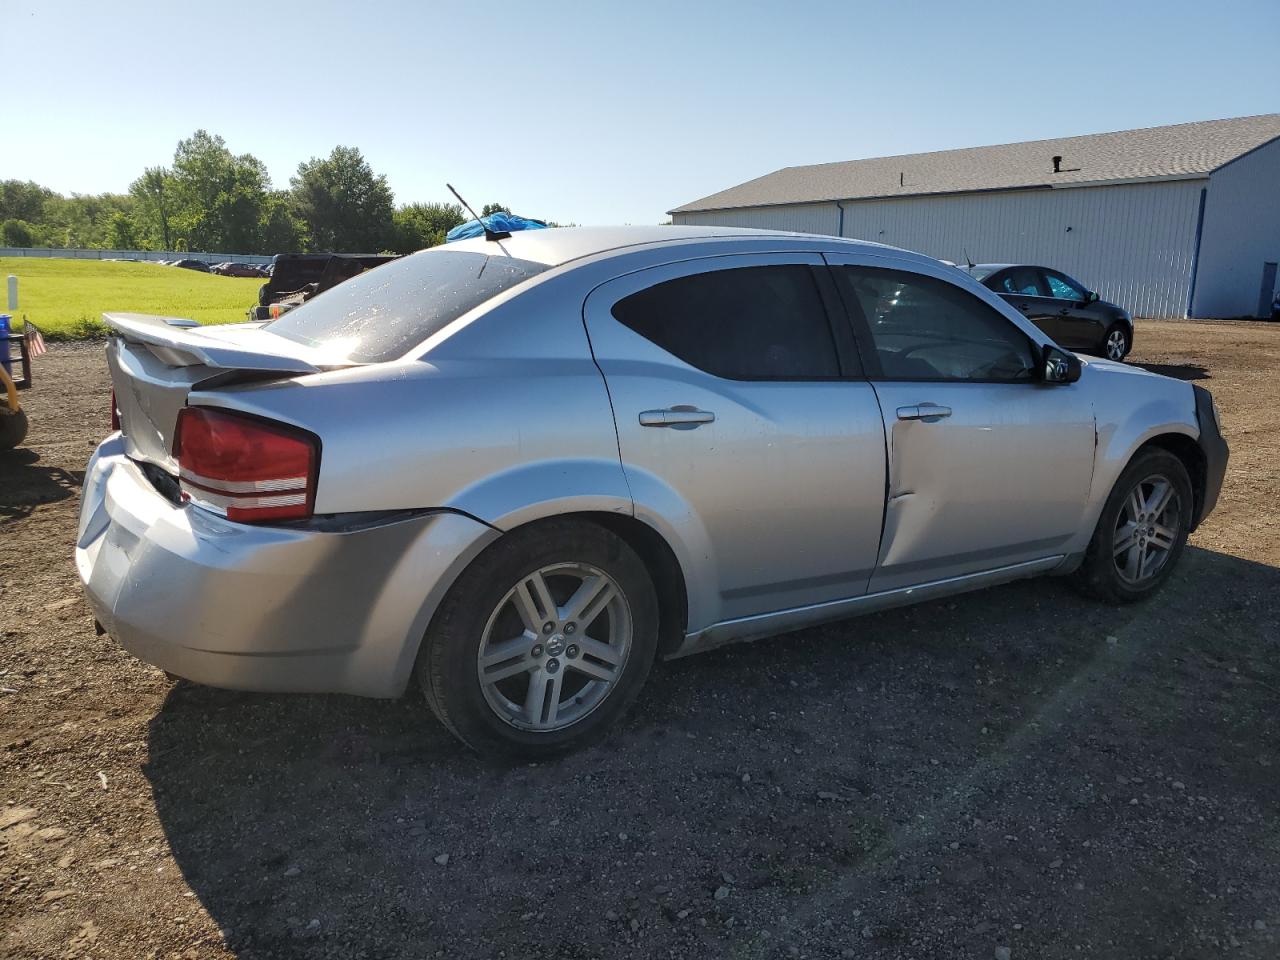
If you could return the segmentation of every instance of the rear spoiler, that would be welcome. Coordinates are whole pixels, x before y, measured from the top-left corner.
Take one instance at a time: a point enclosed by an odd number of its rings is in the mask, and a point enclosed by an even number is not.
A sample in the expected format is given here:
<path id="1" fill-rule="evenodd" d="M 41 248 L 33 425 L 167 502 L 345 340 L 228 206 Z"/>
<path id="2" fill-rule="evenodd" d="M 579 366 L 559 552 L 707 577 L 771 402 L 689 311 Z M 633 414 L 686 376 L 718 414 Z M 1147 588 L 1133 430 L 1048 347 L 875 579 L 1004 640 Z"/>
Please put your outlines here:
<path id="1" fill-rule="evenodd" d="M 197 322 L 191 319 L 131 313 L 103 313 L 103 320 L 113 330 L 130 340 L 144 343 L 161 359 L 173 366 L 192 366 L 200 364 L 213 368 L 298 373 L 317 373 L 329 367 L 315 364 L 288 352 L 241 344 L 234 345 L 218 338 L 205 335 Z M 282 347 L 289 342 L 272 336 Z"/>

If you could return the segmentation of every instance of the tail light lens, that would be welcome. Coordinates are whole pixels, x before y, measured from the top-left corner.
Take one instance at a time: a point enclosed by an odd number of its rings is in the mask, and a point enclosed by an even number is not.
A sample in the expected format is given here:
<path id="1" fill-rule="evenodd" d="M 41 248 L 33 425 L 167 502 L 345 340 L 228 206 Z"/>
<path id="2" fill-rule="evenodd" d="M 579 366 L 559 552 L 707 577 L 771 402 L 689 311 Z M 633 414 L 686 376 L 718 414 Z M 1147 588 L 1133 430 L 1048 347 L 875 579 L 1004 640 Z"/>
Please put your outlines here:
<path id="1" fill-rule="evenodd" d="M 179 412 L 173 450 L 179 464 L 179 482 L 182 499 L 220 513 L 231 520 L 248 523 L 298 519 L 312 516 L 319 454 L 319 441 L 311 434 L 291 426 L 243 414 L 202 407 L 188 407 Z"/>
<path id="2" fill-rule="evenodd" d="M 115 432 L 121 430 L 121 425 L 119 411 L 117 404 L 115 390 L 113 389 L 111 393 L 110 426 L 111 432 Z"/>

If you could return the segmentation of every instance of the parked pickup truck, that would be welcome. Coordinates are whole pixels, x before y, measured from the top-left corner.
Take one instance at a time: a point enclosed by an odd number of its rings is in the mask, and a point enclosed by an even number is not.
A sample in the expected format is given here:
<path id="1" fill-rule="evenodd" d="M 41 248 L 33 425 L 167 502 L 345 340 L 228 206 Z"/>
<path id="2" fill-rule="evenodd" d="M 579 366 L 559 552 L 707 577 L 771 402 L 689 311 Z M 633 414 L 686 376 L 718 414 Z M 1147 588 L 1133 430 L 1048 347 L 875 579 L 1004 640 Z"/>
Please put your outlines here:
<path id="1" fill-rule="evenodd" d="M 335 254 L 280 254 L 273 258 L 270 280 L 259 288 L 259 303 L 249 310 L 249 320 L 268 320 L 285 313 L 316 295 L 368 270 L 397 258 L 397 255 Z"/>

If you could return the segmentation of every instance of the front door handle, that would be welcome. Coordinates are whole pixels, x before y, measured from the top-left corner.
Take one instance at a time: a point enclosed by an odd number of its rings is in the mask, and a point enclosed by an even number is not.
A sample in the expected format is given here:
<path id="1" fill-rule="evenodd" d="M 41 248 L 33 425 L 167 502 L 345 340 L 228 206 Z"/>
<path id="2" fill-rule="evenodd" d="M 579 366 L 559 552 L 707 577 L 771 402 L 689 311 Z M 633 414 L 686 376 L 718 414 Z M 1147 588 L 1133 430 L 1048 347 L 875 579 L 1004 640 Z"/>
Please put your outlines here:
<path id="1" fill-rule="evenodd" d="M 689 405 L 677 405 L 667 409 L 642 411 L 639 415 L 640 426 L 653 427 L 672 427 L 688 429 L 706 423 L 715 422 L 715 416 L 713 412 L 701 410 Z"/>
<path id="2" fill-rule="evenodd" d="M 922 404 L 898 407 L 896 413 L 898 420 L 922 420 L 928 422 L 952 416 L 952 411 L 950 407 L 929 403 L 920 403 Z"/>

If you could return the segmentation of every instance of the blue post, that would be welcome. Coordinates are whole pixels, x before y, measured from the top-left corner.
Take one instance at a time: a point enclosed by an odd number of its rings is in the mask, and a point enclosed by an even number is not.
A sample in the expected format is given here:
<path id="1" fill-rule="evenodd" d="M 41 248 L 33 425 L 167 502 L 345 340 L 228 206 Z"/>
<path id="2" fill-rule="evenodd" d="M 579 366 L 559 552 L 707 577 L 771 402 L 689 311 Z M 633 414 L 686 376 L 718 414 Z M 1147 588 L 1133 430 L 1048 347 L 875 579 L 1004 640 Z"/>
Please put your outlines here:
<path id="1" fill-rule="evenodd" d="M 8 375 L 12 377 L 9 336 L 11 331 L 10 326 L 11 315 L 0 314 L 0 364 Z"/>

